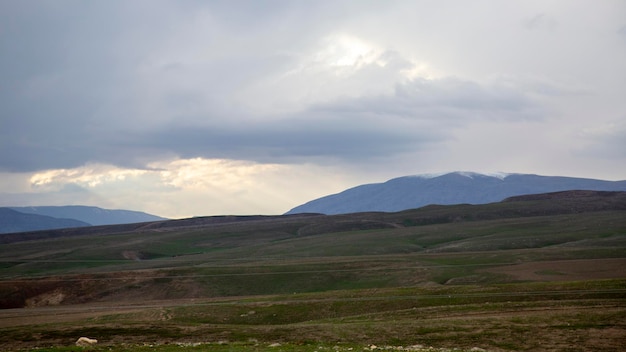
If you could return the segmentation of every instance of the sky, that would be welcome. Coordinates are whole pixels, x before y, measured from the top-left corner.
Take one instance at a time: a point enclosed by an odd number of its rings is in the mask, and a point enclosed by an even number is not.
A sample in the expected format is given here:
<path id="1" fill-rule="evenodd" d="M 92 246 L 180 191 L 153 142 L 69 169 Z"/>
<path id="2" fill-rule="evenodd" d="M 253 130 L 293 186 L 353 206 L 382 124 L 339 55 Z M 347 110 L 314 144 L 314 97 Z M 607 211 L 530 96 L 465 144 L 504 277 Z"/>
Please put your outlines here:
<path id="1" fill-rule="evenodd" d="M 532 0 L 280 1 L 109 0 L 105 1 L 43 0 L 0 0 L 0 206 L 81 205 L 137 210 L 171 218 L 232 214 L 281 214 L 304 202 L 366 183 L 382 182 L 398 176 L 456 171 L 528 173 L 616 180 L 626 180 L 626 1 Z"/>

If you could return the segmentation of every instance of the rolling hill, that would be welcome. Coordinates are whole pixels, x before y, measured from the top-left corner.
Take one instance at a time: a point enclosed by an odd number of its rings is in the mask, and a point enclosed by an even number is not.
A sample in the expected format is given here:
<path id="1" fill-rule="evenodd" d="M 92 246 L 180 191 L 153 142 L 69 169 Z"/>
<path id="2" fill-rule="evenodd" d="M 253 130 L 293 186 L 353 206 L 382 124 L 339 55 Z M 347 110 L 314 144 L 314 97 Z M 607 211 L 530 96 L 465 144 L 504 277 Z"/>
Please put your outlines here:
<path id="1" fill-rule="evenodd" d="M 484 204 L 433 205 L 397 212 L 366 212 L 336 215 L 302 214 L 275 216 L 218 216 L 128 224 L 52 230 L 0 235 L 0 309 L 0 320 L 0 346 L 18 351 L 71 345 L 80 336 L 96 337 L 104 345 L 96 350 L 142 351 L 146 348 L 165 351 L 210 350 L 276 350 L 277 342 L 289 350 L 306 351 L 334 350 L 431 351 L 433 345 L 462 351 L 575 350 L 614 351 L 623 349 L 626 248 L 626 192 L 568 191 L 511 197 L 499 202 Z M 407 349 L 374 346 L 414 346 Z M 205 346 L 187 345 L 214 342 Z"/>
<path id="2" fill-rule="evenodd" d="M 155 282 L 150 277 L 164 275 L 171 278 L 159 283 L 170 285 L 184 281 L 190 290 L 177 291 L 176 296 L 280 293 L 299 287 L 298 291 L 320 290 L 356 284 L 355 280 L 363 285 L 397 285 L 408 282 L 402 271 L 381 277 L 374 275 L 368 279 L 370 272 L 334 275 L 332 281 L 309 281 L 309 275 L 285 274 L 285 281 L 278 280 L 278 272 L 341 268 L 351 261 L 356 269 L 374 265 L 382 259 L 404 262 L 404 256 L 425 255 L 431 259 L 410 259 L 432 263 L 432 254 L 492 252 L 499 262 L 509 263 L 517 255 L 513 251 L 534 249 L 554 251 L 550 256 L 565 258 L 579 252 L 591 257 L 614 256 L 626 247 L 626 192 L 577 191 L 513 198 L 501 202 L 479 205 L 437 205 L 394 213 L 376 212 L 336 215 L 230 216 L 195 218 L 144 223 L 55 230 L 0 235 L 0 278 L 27 275 L 95 274 L 102 271 L 141 281 L 148 280 L 153 290 Z M 241 273 L 277 270 L 277 275 L 271 283 L 242 284 L 254 280 Z M 190 280 L 175 276 L 184 273 L 211 273 L 210 280 Z M 154 274 L 135 278 L 135 270 L 154 270 Z M 419 279 L 440 282 L 434 272 Z M 157 289 L 155 295 L 173 295 L 170 289 Z M 117 294 L 112 291 L 98 299 Z"/>
<path id="3" fill-rule="evenodd" d="M 498 174 L 488 175 L 470 172 L 453 172 L 441 175 L 420 175 L 395 178 L 383 183 L 361 185 L 336 194 L 316 199 L 291 209 L 286 214 L 307 213 L 340 214 L 373 211 L 382 211 L 391 212 L 422 207 L 431 204 L 447 205 L 452 204 L 482 204 L 500 201 L 511 196 L 573 190 L 622 191 L 626 191 L 626 181 L 609 181 L 568 177 L 521 174 Z"/>

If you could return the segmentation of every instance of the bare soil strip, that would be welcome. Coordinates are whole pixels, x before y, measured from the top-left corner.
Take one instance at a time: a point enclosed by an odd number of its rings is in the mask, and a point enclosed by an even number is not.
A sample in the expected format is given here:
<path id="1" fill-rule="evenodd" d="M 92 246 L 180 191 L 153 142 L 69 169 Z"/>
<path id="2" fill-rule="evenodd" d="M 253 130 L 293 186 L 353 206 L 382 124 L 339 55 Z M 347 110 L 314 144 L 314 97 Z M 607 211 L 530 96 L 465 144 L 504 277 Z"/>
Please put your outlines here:
<path id="1" fill-rule="evenodd" d="M 603 279 L 626 278 L 626 258 L 610 258 L 606 259 L 585 259 L 529 262 L 480 270 L 480 271 L 510 275 L 517 280 L 528 281 L 574 281 L 598 279 Z"/>

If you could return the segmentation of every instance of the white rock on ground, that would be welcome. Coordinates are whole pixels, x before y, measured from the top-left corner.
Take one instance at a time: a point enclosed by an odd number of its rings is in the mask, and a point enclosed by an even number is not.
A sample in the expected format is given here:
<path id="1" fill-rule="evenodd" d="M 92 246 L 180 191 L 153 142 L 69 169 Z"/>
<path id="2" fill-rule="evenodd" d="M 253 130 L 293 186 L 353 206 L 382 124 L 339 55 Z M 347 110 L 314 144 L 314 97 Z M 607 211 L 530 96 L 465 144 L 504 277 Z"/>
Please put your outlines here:
<path id="1" fill-rule="evenodd" d="M 97 339 L 93 339 L 86 337 L 81 337 L 75 342 L 76 346 L 82 347 L 86 347 L 91 346 L 97 344 L 98 340 Z"/>

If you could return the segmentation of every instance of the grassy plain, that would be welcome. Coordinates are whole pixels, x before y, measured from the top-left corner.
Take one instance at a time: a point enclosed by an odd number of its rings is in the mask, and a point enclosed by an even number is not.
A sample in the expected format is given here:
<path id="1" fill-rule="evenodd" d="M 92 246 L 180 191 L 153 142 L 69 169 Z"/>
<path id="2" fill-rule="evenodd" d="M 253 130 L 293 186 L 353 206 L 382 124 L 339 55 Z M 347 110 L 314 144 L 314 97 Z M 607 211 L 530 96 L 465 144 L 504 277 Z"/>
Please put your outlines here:
<path id="1" fill-rule="evenodd" d="M 0 307 L 0 346 L 3 351 L 74 351 L 73 342 L 82 335 L 100 340 L 94 351 L 337 351 L 446 349 L 504 351 L 616 351 L 626 349 L 626 201 L 622 193 L 611 197 L 589 194 L 584 197 L 564 197 L 480 205 L 436 206 L 396 213 L 366 213 L 332 216 L 310 215 L 275 217 L 220 217 L 28 234 L 29 241 L 7 240 L 0 244 Z"/>

